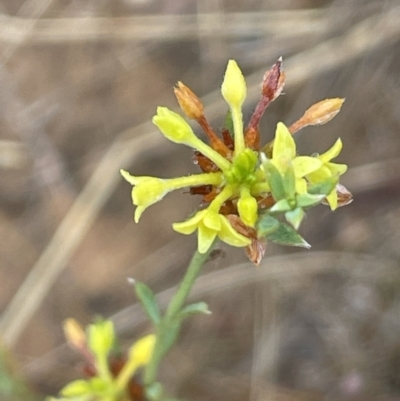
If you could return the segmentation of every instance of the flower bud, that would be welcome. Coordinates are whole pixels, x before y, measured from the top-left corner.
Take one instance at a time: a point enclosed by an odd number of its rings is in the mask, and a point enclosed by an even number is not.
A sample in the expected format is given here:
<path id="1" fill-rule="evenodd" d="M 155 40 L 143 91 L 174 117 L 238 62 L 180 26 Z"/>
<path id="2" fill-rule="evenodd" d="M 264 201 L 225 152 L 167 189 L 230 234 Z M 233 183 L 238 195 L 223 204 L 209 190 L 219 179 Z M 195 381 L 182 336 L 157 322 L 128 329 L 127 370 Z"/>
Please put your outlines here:
<path id="1" fill-rule="evenodd" d="M 172 111 L 165 107 L 157 107 L 157 115 L 153 117 L 152 122 L 158 127 L 165 137 L 173 142 L 178 143 L 182 143 L 191 146 L 192 141 L 197 141 L 197 138 L 193 132 L 189 124 L 178 114 Z"/>
<path id="2" fill-rule="evenodd" d="M 150 334 L 140 339 L 134 343 L 130 350 L 129 355 L 129 359 L 134 361 L 137 367 L 143 366 L 148 364 L 152 355 L 154 348 L 156 340 L 156 335 Z"/>
<path id="3" fill-rule="evenodd" d="M 257 211 L 258 207 L 256 199 L 247 192 L 240 197 L 237 204 L 239 215 L 241 219 L 247 226 L 254 227 L 258 217 Z"/>
<path id="4" fill-rule="evenodd" d="M 231 108 L 240 108 L 244 101 L 246 97 L 247 90 L 246 87 L 246 83 L 242 73 L 237 64 L 234 60 L 229 60 L 225 75 L 224 80 L 222 84 L 221 91 L 224 98 Z"/>
<path id="5" fill-rule="evenodd" d="M 177 86 L 173 89 L 178 102 L 182 110 L 188 118 L 196 120 L 200 119 L 204 114 L 204 110 L 203 105 L 198 97 L 186 86 L 182 82 L 178 81 Z"/>
<path id="6" fill-rule="evenodd" d="M 308 109 L 306 111 L 302 117 L 291 125 L 289 129 L 292 134 L 305 127 L 311 125 L 320 125 L 324 124 L 334 118 L 340 110 L 343 103 L 346 99 L 336 98 L 332 98 L 323 100 L 313 105 Z"/>
<path id="7" fill-rule="evenodd" d="M 74 319 L 70 318 L 65 321 L 63 327 L 65 336 L 70 344 L 79 349 L 86 347 L 86 336 L 84 331 L 79 323 Z"/>
<path id="8" fill-rule="evenodd" d="M 91 351 L 98 357 L 104 355 L 108 355 L 114 343 L 115 339 L 115 335 L 114 326 L 112 321 L 106 320 L 104 321 L 99 321 L 93 324 L 89 325 L 88 330 L 88 344 Z"/>
<path id="9" fill-rule="evenodd" d="M 343 103 L 346 99 L 338 98 L 333 98 L 329 99 L 325 99 L 313 105 L 305 112 L 304 117 L 309 120 L 309 124 L 314 125 L 320 125 L 325 123 L 329 121 L 336 116 L 336 115 L 340 110 Z"/>

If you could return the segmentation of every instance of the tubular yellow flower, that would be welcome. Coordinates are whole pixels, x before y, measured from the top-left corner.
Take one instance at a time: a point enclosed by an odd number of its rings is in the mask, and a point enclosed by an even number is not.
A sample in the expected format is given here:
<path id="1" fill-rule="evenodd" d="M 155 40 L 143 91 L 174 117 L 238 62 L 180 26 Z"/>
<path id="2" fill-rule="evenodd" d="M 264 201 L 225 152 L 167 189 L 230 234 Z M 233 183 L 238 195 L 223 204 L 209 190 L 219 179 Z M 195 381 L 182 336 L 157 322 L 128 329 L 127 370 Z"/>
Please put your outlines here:
<path id="1" fill-rule="evenodd" d="M 141 216 L 147 207 L 161 200 L 169 191 L 173 190 L 173 188 L 170 188 L 164 180 L 158 178 L 152 177 L 136 177 L 136 183 L 132 190 L 132 198 L 133 204 L 137 206 L 135 212 L 134 219 L 137 224 Z"/>
<path id="2" fill-rule="evenodd" d="M 185 177 L 181 177 L 173 179 L 162 179 L 154 177 L 148 177 L 144 176 L 140 177 L 136 177 L 123 170 L 120 170 L 121 174 L 125 179 L 127 181 L 134 186 L 132 190 L 132 198 L 133 204 L 137 206 L 135 213 L 135 222 L 137 223 L 146 208 L 159 201 L 168 193 L 175 190 L 191 186 L 202 185 L 214 185 L 219 186 L 222 182 L 223 178 L 221 173 L 213 173 L 193 175 Z"/>

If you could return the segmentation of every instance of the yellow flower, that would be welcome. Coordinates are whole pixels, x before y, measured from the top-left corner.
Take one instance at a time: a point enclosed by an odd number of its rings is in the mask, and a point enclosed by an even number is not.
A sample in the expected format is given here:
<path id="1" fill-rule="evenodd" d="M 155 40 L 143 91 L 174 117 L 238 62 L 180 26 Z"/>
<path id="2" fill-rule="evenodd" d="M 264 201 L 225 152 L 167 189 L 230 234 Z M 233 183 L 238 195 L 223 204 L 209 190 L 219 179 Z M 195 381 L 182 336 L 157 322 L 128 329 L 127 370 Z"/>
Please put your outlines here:
<path id="1" fill-rule="evenodd" d="M 173 179 L 162 179 L 154 177 L 148 177 L 144 176 L 140 177 L 133 176 L 124 170 L 120 170 L 121 175 L 131 184 L 134 186 L 132 190 L 132 198 L 133 204 L 137 206 L 134 219 L 135 219 L 136 224 L 145 210 L 151 205 L 159 201 L 169 192 L 190 186 L 203 185 L 214 185 L 219 186 L 222 182 L 222 173 L 213 173 L 193 175 L 185 177 L 181 177 Z"/>
<path id="2" fill-rule="evenodd" d="M 173 226 L 174 230 L 182 234 L 188 235 L 198 230 L 198 251 L 201 253 L 205 253 L 210 247 L 217 236 L 220 239 L 224 242 L 232 246 L 239 247 L 250 245 L 251 240 L 238 233 L 231 225 L 226 217 L 210 209 L 206 209 L 196 213 L 192 218 L 180 223 L 174 223 Z"/>
<path id="3" fill-rule="evenodd" d="M 295 187 L 297 193 L 305 193 L 307 189 L 307 184 L 304 177 L 320 168 L 322 164 L 322 161 L 314 157 L 302 156 L 296 156 L 296 145 L 293 137 L 286 126 L 282 122 L 278 122 L 273 147 L 271 162 L 283 176 L 288 170 L 292 168 L 295 176 Z"/>
<path id="4" fill-rule="evenodd" d="M 87 342 L 86 346 L 86 338 L 79 324 L 74 319 L 68 319 L 65 324 L 65 332 L 70 342 L 80 350 L 91 366 L 93 365 L 94 375 L 88 379 L 84 380 L 83 379 L 75 380 L 66 385 L 60 392 L 61 398 L 49 398 L 53 401 L 87 401 L 95 399 L 104 400 L 114 400 L 119 399 L 126 391 L 129 382 L 138 369 L 148 364 L 152 356 L 154 349 L 156 340 L 156 336 L 152 334 L 143 337 L 137 340 L 130 348 L 127 359 L 120 372 L 116 375 L 109 362 L 109 354 L 115 342 L 115 332 L 113 323 L 109 320 L 100 321 L 88 326 Z"/>
<path id="5" fill-rule="evenodd" d="M 219 211 L 224 202 L 234 195 L 236 191 L 236 185 L 226 185 L 222 191 L 216 196 L 207 209 L 198 212 L 191 218 L 183 222 L 173 224 L 173 229 L 178 232 L 187 235 L 191 234 L 198 229 L 198 249 L 199 253 L 205 253 L 210 247 L 217 237 L 224 242 L 232 246 L 241 247 L 249 245 L 251 242 L 248 238 L 238 233 L 232 226 L 227 218 L 223 215 L 219 213 Z"/>
<path id="6" fill-rule="evenodd" d="M 347 171 L 347 165 L 343 164 L 332 163 L 331 160 L 338 156 L 342 148 L 342 142 L 340 137 L 335 143 L 329 150 L 315 158 L 321 161 L 321 166 L 317 170 L 307 174 L 307 179 L 312 183 L 317 183 L 322 182 L 331 177 L 336 177 L 338 178 Z M 338 198 L 336 188 L 329 193 L 326 198 L 332 210 L 336 209 L 338 205 Z"/>

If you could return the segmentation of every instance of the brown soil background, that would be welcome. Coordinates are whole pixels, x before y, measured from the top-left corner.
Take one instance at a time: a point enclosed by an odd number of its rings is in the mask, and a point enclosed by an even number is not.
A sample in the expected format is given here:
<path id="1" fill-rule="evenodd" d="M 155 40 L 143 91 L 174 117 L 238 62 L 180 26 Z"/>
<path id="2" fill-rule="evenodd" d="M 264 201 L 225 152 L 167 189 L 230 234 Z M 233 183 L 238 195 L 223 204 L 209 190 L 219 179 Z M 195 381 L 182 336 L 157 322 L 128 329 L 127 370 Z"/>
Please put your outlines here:
<path id="1" fill-rule="evenodd" d="M 183 220 L 196 206 L 198 200 L 177 192 L 146 211 L 139 225 L 133 223 L 129 187 L 117 173 L 122 166 L 136 175 L 176 176 L 196 171 L 189 149 L 168 143 L 149 122 L 158 104 L 176 108 L 172 87 L 180 79 L 203 98 L 214 127 L 221 127 L 226 108 L 218 92 L 227 60 L 234 57 L 249 78 L 249 97 L 244 114 L 249 116 L 257 100 L 258 86 L 264 72 L 282 55 L 287 76 L 286 92 L 269 108 L 264 119 L 264 141 L 271 138 L 277 121 L 294 122 L 310 104 L 328 97 L 346 97 L 342 112 L 326 126 L 303 129 L 296 138 L 302 153 L 324 151 L 339 135 L 345 144 L 340 159 L 351 167 L 342 182 L 354 193 L 354 203 L 333 213 L 323 206 L 311 210 L 300 231 L 313 246 L 309 252 L 269 245 L 265 259 L 258 270 L 247 262 L 242 251 L 222 246 L 225 255 L 208 263 L 192 297 L 206 301 L 214 314 L 188 320 L 180 341 L 162 365 L 161 377 L 170 394 L 192 400 L 345 400 L 400 399 L 400 187 L 400 2 L 379 0 L 241 0 L 84 0 L 1 0 L 0 5 L 0 289 L 1 333 L 18 361 L 23 376 L 39 394 L 54 394 L 69 380 L 79 376 L 79 357 L 63 343 L 62 320 L 72 316 L 87 325 L 95 315 L 113 317 L 124 344 L 150 329 L 126 279 L 131 276 L 150 285 L 166 303 L 170 290 L 179 280 L 195 247 L 195 237 L 180 237 L 171 230 L 171 222 Z"/>

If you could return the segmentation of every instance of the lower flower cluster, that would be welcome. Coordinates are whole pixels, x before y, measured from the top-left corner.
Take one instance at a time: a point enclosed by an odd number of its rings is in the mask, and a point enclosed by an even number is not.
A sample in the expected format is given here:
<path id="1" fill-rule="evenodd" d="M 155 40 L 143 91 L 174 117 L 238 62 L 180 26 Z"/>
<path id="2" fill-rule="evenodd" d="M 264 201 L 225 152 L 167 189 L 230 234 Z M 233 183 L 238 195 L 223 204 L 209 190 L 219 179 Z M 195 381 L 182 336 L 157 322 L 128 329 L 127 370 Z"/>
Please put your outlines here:
<path id="1" fill-rule="evenodd" d="M 69 343 L 81 353 L 85 360 L 84 371 L 86 378 L 75 380 L 66 385 L 60 392 L 60 398 L 50 398 L 46 401 L 85 401 L 100 400 L 104 401 L 127 400 L 134 400 L 139 401 L 144 399 L 144 386 L 135 380 L 135 375 L 139 369 L 147 365 L 152 355 L 156 339 L 155 335 L 151 334 L 141 338 L 132 345 L 126 357 L 119 353 L 116 347 L 116 339 L 113 322 L 109 320 L 100 320 L 93 324 L 89 325 L 86 333 L 74 319 L 68 319 L 64 326 L 65 333 Z"/>
<path id="2" fill-rule="evenodd" d="M 246 83 L 242 73 L 235 61 L 229 60 L 221 90 L 229 109 L 225 125 L 220 135 L 216 134 L 206 119 L 201 101 L 190 89 L 180 82 L 176 85 L 175 94 L 183 112 L 190 119 L 196 120 L 208 138 L 208 144 L 196 136 L 187 121 L 178 114 L 164 107 L 159 107 L 153 121 L 167 139 L 195 149 L 194 157 L 202 172 L 198 174 L 171 179 L 164 179 L 153 177 L 136 177 L 121 169 L 121 174 L 133 186 L 132 193 L 133 204 L 137 206 L 134 220 L 138 222 L 146 208 L 159 201 L 170 191 L 189 187 L 190 193 L 202 196 L 200 210 L 185 221 L 173 224 L 174 230 L 185 235 L 198 231 L 198 252 L 205 253 L 217 237 L 229 245 L 245 248 L 250 260 L 258 265 L 263 257 L 267 240 L 287 245 L 310 247 L 297 232 L 307 209 L 321 203 L 327 203 L 332 210 L 351 202 L 353 196 L 339 182 L 339 177 L 346 172 L 348 166 L 331 162 L 339 155 L 343 144 L 339 138 L 329 150 L 319 155 L 305 156 L 298 155 L 293 134 L 306 126 L 324 124 L 335 116 L 340 110 L 344 99 L 326 99 L 310 107 L 301 118 L 288 127 L 281 122 L 277 124 L 275 138 L 264 146 L 260 145 L 260 120 L 269 104 L 281 94 L 285 79 L 280 59 L 264 75 L 260 99 L 247 125 L 243 123 L 242 106 L 246 96 Z"/>

